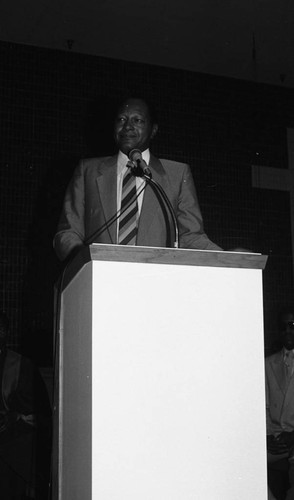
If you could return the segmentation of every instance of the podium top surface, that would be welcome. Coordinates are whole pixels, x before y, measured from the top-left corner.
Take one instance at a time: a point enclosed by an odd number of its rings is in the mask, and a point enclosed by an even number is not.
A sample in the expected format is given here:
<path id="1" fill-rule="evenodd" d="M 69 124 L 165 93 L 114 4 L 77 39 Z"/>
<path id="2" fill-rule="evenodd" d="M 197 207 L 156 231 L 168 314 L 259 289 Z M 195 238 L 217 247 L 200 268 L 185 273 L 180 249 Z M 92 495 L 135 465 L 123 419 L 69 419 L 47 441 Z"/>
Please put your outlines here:
<path id="1" fill-rule="evenodd" d="M 93 244 L 82 249 L 67 266 L 63 283 L 64 286 L 69 283 L 75 274 L 86 264 L 91 261 L 137 262 L 144 263 L 179 265 L 185 265 L 211 267 L 244 268 L 251 269 L 264 269 L 267 261 L 267 256 L 255 253 L 239 252 L 232 252 L 208 250 L 182 249 L 151 247 L 127 246 L 108 244 Z"/>

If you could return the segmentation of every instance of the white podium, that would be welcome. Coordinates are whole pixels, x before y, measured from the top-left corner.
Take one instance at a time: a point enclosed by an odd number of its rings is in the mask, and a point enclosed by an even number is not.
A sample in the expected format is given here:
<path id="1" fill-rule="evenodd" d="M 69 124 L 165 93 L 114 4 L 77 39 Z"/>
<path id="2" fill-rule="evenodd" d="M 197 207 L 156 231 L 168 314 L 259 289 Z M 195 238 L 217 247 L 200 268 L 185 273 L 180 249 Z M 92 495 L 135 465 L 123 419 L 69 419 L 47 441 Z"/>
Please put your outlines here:
<path id="1" fill-rule="evenodd" d="M 60 330 L 57 343 L 58 357 L 58 372 L 55 403 L 55 425 L 53 491 L 54 500 L 267 500 L 266 469 L 262 271 L 267 258 L 258 254 L 104 245 L 97 244 L 84 249 L 71 264 L 64 276 L 61 298 Z"/>

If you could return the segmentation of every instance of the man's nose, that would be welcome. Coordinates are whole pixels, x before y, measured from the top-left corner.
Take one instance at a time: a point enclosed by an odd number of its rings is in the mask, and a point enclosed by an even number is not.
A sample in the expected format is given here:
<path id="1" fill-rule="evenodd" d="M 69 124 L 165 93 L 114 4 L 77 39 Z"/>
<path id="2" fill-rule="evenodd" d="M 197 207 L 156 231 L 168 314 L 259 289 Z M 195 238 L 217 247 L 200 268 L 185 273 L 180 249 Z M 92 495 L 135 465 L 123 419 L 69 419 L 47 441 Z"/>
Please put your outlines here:
<path id="1" fill-rule="evenodd" d="M 131 118 L 127 118 L 124 124 L 124 128 L 128 130 L 132 128 L 133 128 L 133 124 L 131 120 L 129 119 Z"/>

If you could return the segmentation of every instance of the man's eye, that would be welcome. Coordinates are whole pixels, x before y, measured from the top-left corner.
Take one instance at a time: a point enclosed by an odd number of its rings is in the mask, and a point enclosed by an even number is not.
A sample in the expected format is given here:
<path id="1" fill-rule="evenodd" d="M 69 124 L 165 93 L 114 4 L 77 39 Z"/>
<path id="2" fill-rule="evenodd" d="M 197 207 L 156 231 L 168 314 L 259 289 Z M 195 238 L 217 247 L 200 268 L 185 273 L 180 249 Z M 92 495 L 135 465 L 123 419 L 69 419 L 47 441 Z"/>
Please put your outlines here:
<path id="1" fill-rule="evenodd" d="M 135 117 L 134 122 L 138 124 L 143 124 L 144 122 L 145 121 L 141 118 L 136 118 Z"/>

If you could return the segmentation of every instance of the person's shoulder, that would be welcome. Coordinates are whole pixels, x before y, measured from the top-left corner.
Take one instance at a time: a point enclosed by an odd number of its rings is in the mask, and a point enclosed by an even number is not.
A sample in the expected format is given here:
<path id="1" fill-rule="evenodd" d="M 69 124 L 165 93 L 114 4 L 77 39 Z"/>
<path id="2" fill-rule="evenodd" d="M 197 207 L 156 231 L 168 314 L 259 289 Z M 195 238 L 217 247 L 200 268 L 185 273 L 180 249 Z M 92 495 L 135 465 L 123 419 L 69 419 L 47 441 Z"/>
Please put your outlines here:
<path id="1" fill-rule="evenodd" d="M 5 373 L 12 375 L 13 373 L 15 377 L 22 376 L 27 376 L 31 377 L 35 370 L 35 365 L 33 361 L 29 358 L 25 356 L 18 352 L 11 349 L 6 349 L 5 359 L 4 364 Z"/>
<path id="2" fill-rule="evenodd" d="M 283 351 L 282 349 L 278 350 L 278 351 L 273 353 L 266 356 L 265 361 L 266 364 L 271 364 L 273 362 L 278 362 L 283 356 Z"/>
<path id="3" fill-rule="evenodd" d="M 18 362 L 24 365 L 29 365 L 34 366 L 34 362 L 28 357 L 14 350 L 10 349 L 6 349 L 6 358 L 10 360 L 11 361 Z"/>
<path id="4" fill-rule="evenodd" d="M 160 157 L 160 161 L 164 167 L 168 169 L 183 170 L 189 168 L 189 165 L 185 163 L 172 160 L 168 159 L 161 159 Z"/>
<path id="5" fill-rule="evenodd" d="M 96 175 L 99 171 L 103 172 L 104 170 L 109 168 L 112 166 L 116 166 L 117 160 L 117 156 L 106 156 L 102 157 L 98 157 L 84 158 L 79 161 L 75 171 L 75 175 L 79 177 L 80 175 L 89 176 Z"/>
<path id="6" fill-rule="evenodd" d="M 105 156 L 103 157 L 98 157 L 84 158 L 80 160 L 80 164 L 83 165 L 83 168 L 95 168 L 100 165 L 112 163 L 115 161 L 116 161 L 116 156 Z"/>
<path id="7" fill-rule="evenodd" d="M 8 359 L 14 361 L 19 361 L 23 359 L 23 356 L 19 353 L 18 352 L 8 348 L 6 350 L 6 359 Z"/>
<path id="8" fill-rule="evenodd" d="M 166 175 L 172 179 L 172 182 L 176 182 L 178 180 L 185 179 L 189 179 L 191 176 L 191 170 L 188 164 L 168 159 L 160 159 L 160 162 L 164 171 Z"/>

